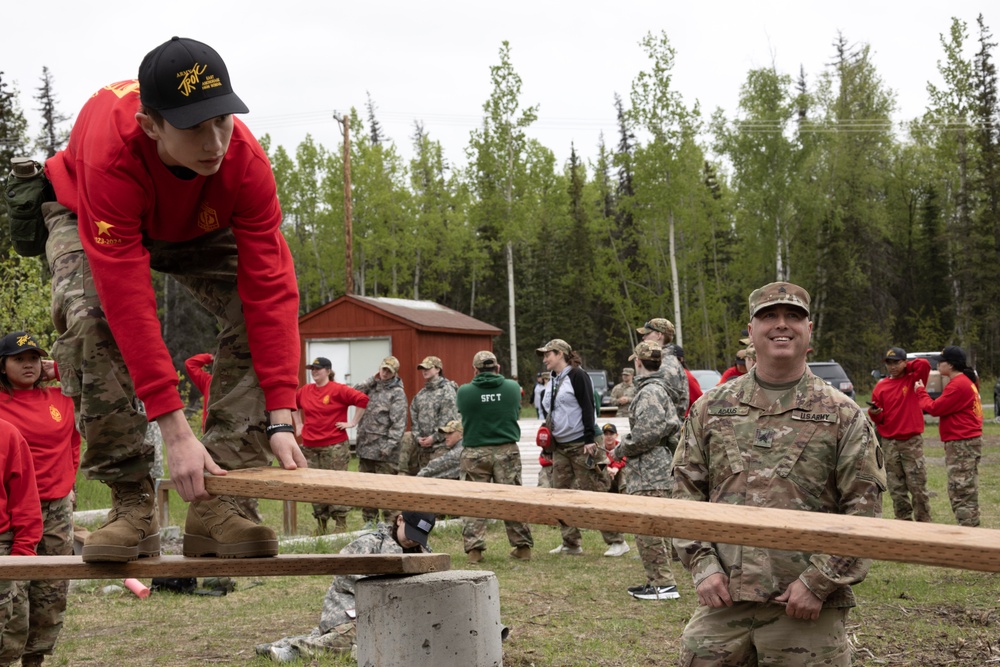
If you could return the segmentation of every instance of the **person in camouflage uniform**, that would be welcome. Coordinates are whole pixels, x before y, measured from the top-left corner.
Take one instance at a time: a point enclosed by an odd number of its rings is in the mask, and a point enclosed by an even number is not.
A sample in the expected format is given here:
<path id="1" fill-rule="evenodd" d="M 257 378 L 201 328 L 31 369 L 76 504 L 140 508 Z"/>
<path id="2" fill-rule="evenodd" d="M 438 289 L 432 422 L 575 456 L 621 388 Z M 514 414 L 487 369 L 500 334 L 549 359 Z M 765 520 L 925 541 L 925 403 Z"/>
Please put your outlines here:
<path id="1" fill-rule="evenodd" d="M 809 294 L 791 283 L 772 283 L 754 291 L 749 297 L 750 333 L 757 352 L 757 366 L 749 373 L 710 390 L 691 410 L 672 463 L 674 499 L 873 517 L 881 516 L 881 495 L 886 487 L 884 462 L 872 424 L 852 400 L 811 373 L 805 363 L 813 326 L 809 319 Z M 851 585 L 863 581 L 872 562 L 867 559 L 761 548 L 674 538 L 673 543 L 694 581 L 700 603 L 682 634 L 680 666 L 689 667 L 754 664 L 849 667 L 852 655 L 846 631 L 848 609 L 856 604 Z"/>
<path id="2" fill-rule="evenodd" d="M 616 417 L 629 417 L 630 413 L 630 404 L 636 392 L 636 388 L 633 381 L 635 372 L 630 368 L 623 368 L 621 382 L 613 387 L 611 394 L 612 398 L 612 403 L 617 406 Z"/>
<path id="3" fill-rule="evenodd" d="M 395 356 L 389 356 L 382 360 L 378 373 L 353 388 L 369 396 L 367 409 L 356 428 L 356 452 L 359 459 L 358 471 L 364 473 L 397 475 L 400 456 L 401 439 L 407 423 L 407 405 L 402 380 L 398 377 L 399 361 Z M 379 508 L 362 508 L 362 515 L 365 522 L 374 525 L 379 515 Z M 392 510 L 382 510 L 383 517 L 390 523 L 396 511 Z"/>
<path id="4" fill-rule="evenodd" d="M 445 436 L 439 429 L 449 422 L 459 418 L 456 403 L 456 390 L 453 383 L 444 377 L 441 359 L 435 356 L 427 356 L 417 367 L 425 379 L 425 385 L 416 395 L 409 406 L 414 440 L 419 447 L 417 456 L 418 468 L 422 469 L 432 460 L 444 454 L 447 449 L 444 445 Z"/>
<path id="5" fill-rule="evenodd" d="M 417 473 L 417 476 L 456 480 L 460 478 L 460 470 L 461 456 L 463 449 L 463 427 L 460 419 L 454 419 L 438 429 L 444 436 L 444 453 L 433 459 Z"/>
<path id="6" fill-rule="evenodd" d="M 365 575 L 338 575 L 333 580 L 325 596 L 319 624 L 307 635 L 285 637 L 275 642 L 258 645 L 254 648 L 258 655 L 266 656 L 277 662 L 289 662 L 303 658 L 317 658 L 330 653 L 350 653 L 356 639 L 355 583 Z M 426 540 L 435 524 L 435 514 L 405 511 L 398 515 L 393 523 L 379 523 L 374 532 L 361 536 L 339 551 L 344 555 L 364 555 L 418 553 L 430 552 Z"/>
<path id="7" fill-rule="evenodd" d="M 519 418 L 521 390 L 517 383 L 501 376 L 499 363 L 491 351 L 481 351 L 474 354 L 473 363 L 477 373 L 471 382 L 460 387 L 457 394 L 458 409 L 462 417 L 463 433 L 463 448 L 460 461 L 460 480 L 522 486 L 522 466 L 518 443 L 520 436 Z M 486 548 L 486 519 L 463 517 L 463 545 L 470 564 L 479 563 Z M 519 560 L 530 560 L 533 540 L 529 525 L 523 522 L 505 521 L 506 533 L 512 549 L 509 556 Z"/>
<path id="8" fill-rule="evenodd" d="M 630 359 L 635 363 L 637 392 L 632 402 L 632 413 L 630 417 L 630 431 L 611 453 L 611 458 L 620 461 L 627 457 L 626 476 L 626 494 L 662 498 L 670 497 L 670 463 L 682 423 L 670 396 L 677 391 L 670 385 L 676 378 L 666 379 L 663 362 L 669 359 L 676 361 L 676 357 L 665 353 L 659 343 L 643 341 L 636 346 Z M 636 542 L 646 575 L 646 584 L 628 588 L 628 593 L 637 599 L 648 600 L 675 599 L 680 598 L 670 564 L 669 538 L 655 536 L 636 535 Z"/>
<path id="9" fill-rule="evenodd" d="M 671 391 L 670 397 L 674 404 L 680 419 L 683 422 L 690 404 L 690 393 L 688 379 L 683 366 L 675 355 L 669 354 L 663 356 L 661 366 L 664 376 L 667 381 Z M 675 327 L 670 321 L 664 318 L 653 318 L 635 330 L 642 335 L 642 341 L 658 343 L 662 348 L 666 348 L 674 339 Z"/>

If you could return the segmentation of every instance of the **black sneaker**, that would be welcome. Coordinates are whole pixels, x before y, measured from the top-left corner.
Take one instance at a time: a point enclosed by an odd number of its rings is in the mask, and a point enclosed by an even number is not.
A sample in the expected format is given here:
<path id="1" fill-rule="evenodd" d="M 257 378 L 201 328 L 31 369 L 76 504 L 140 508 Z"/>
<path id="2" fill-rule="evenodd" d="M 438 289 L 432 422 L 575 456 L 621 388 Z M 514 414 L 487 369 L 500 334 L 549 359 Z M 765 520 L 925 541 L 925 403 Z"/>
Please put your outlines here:
<path id="1" fill-rule="evenodd" d="M 647 585 L 628 588 L 628 593 L 637 599 L 644 600 L 678 599 L 680 596 L 676 586 L 656 586 L 645 584 Z"/>

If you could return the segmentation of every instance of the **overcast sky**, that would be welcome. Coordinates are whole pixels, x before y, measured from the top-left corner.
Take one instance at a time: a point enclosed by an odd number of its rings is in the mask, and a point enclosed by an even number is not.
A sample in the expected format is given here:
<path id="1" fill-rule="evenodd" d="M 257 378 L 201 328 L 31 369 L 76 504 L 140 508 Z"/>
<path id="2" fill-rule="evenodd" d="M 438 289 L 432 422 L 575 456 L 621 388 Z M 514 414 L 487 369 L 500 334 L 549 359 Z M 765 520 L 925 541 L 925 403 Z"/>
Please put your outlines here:
<path id="1" fill-rule="evenodd" d="M 939 82 L 936 63 L 942 56 L 938 35 L 948 32 L 952 15 L 967 21 L 974 40 L 977 14 L 984 12 L 987 25 L 1000 35 L 999 13 L 967 0 L 892 2 L 844 0 L 834 3 L 798 2 L 681 2 L 632 0 L 558 2 L 510 0 L 500 3 L 436 0 L 364 2 L 244 0 L 240 2 L 173 0 L 168 3 L 104 0 L 100 3 L 60 0 L 5 2 L 0 57 L 4 80 L 16 84 L 34 136 L 40 128 L 33 98 L 43 64 L 52 71 L 60 110 L 73 117 L 92 92 L 111 82 L 134 77 L 144 53 L 176 34 L 212 44 L 226 60 L 235 89 L 252 111 L 244 119 L 257 136 L 266 133 L 291 152 L 307 134 L 330 149 L 338 144 L 340 130 L 330 116 L 354 106 L 362 111 L 370 92 L 382 127 L 408 159 L 414 120 L 421 120 L 432 138 L 440 141 L 450 162 L 464 163 L 469 134 L 482 120 L 482 106 L 491 92 L 489 67 L 496 64 L 503 39 L 511 43 L 513 64 L 523 81 L 521 105 L 539 104 L 539 119 L 528 132 L 565 161 L 572 141 L 583 156 L 593 158 L 602 130 L 609 146 L 616 142 L 613 96 L 617 92 L 627 101 L 632 79 L 649 64 L 638 43 L 646 32 L 666 32 L 678 54 L 673 83 L 689 106 L 697 99 L 706 118 L 719 106 L 732 116 L 748 69 L 775 64 L 779 71 L 796 76 L 801 65 L 811 82 L 833 58 L 833 43 L 840 30 L 851 43 L 869 43 L 882 79 L 897 95 L 897 122 L 919 116 L 925 109 L 927 81 Z"/>

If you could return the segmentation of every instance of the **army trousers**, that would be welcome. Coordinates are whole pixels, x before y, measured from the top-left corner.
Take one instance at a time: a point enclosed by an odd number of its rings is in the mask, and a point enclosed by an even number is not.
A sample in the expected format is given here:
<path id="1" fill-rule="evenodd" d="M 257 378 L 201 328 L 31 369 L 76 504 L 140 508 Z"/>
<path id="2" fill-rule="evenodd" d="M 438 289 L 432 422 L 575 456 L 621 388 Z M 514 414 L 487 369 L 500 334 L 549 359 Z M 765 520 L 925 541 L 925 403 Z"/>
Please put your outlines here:
<path id="1" fill-rule="evenodd" d="M 518 486 L 522 485 L 522 466 L 518 445 L 513 443 L 498 445 L 491 445 L 463 448 L 460 461 L 460 479 L 475 482 L 487 482 Z M 487 521 L 482 518 L 463 517 L 463 540 L 465 552 L 486 549 Z M 533 539 L 529 525 L 523 522 L 513 521 L 505 521 L 506 534 L 510 545 L 514 547 L 533 547 Z"/>
<path id="2" fill-rule="evenodd" d="M 758 665 L 772 667 L 851 667 L 851 653 L 846 631 L 848 608 L 823 608 L 815 621 L 798 620 L 787 616 L 785 606 L 771 603 L 736 602 L 730 607 L 716 608 L 699 605 L 682 633 L 680 667 L 754 667 Z"/>
<path id="3" fill-rule="evenodd" d="M 11 632 L 14 628 L 10 627 L 11 620 L 16 617 L 24 618 L 27 614 L 27 600 L 22 591 L 27 582 L 19 581 L 5 581 L 0 581 L 0 665 L 8 665 L 17 661 L 23 651 L 24 643 L 24 634 L 19 632 Z M 11 554 L 14 536 L 12 530 L 0 534 L 0 555 L 6 556 Z"/>
<path id="4" fill-rule="evenodd" d="M 13 614 L 4 633 L 5 637 L 3 650 L 0 654 L 0 664 L 6 664 L 22 657 L 51 655 L 62 628 L 67 604 L 68 580 L 39 580 L 20 582 L 16 595 Z M 67 497 L 41 502 L 43 525 L 43 536 L 36 549 L 38 556 L 64 556 L 73 554 L 72 532 L 73 524 L 71 498 Z M 13 657 L 7 651 L 15 646 L 22 648 Z"/>
<path id="5" fill-rule="evenodd" d="M 300 448 L 307 461 L 309 468 L 343 471 L 348 470 L 350 459 L 350 445 L 348 440 L 344 442 L 320 447 L 311 447 L 301 446 Z M 313 503 L 313 515 L 317 520 L 330 519 L 346 519 L 351 507 L 345 506 Z"/>
<path id="6" fill-rule="evenodd" d="M 892 499 L 895 519 L 931 522 L 930 504 L 927 486 L 927 479 L 922 436 L 919 434 L 904 440 L 882 439 L 884 454 L 888 489 Z"/>
<path id="7" fill-rule="evenodd" d="M 45 251 L 52 274 L 52 314 L 59 336 L 50 353 L 59 366 L 63 393 L 74 398 L 79 428 L 87 444 L 81 463 L 88 480 L 138 482 L 151 472 L 154 448 L 144 440 L 147 420 L 96 292 L 90 266 L 76 236 L 77 215 L 55 202 L 43 206 L 50 237 Z M 219 332 L 203 443 L 217 465 L 228 470 L 270 465 L 271 453 L 265 433 L 265 399 L 251 361 L 245 320 L 236 282 L 237 251 L 234 235 L 226 228 L 182 243 L 147 241 L 151 269 L 169 275 L 188 290 L 216 318 Z"/>
<path id="8" fill-rule="evenodd" d="M 977 438 L 944 442 L 945 458 L 948 482 L 948 495 L 953 512 L 959 525 L 971 527 L 980 526 L 980 512 L 978 496 L 978 467 L 982 453 L 982 437 Z"/>
<path id="9" fill-rule="evenodd" d="M 588 457 L 584 452 L 584 442 L 582 441 L 562 443 L 554 442 L 551 448 L 553 464 L 552 469 L 552 487 L 562 489 L 577 489 L 586 491 L 605 492 L 610 488 L 610 479 L 606 472 L 597 466 L 594 459 L 605 455 L 599 446 L 594 455 Z M 569 548 L 581 547 L 581 534 L 578 528 L 570 526 L 561 526 L 562 546 Z M 602 530 L 602 537 L 607 545 L 624 541 L 624 536 L 620 533 Z"/>

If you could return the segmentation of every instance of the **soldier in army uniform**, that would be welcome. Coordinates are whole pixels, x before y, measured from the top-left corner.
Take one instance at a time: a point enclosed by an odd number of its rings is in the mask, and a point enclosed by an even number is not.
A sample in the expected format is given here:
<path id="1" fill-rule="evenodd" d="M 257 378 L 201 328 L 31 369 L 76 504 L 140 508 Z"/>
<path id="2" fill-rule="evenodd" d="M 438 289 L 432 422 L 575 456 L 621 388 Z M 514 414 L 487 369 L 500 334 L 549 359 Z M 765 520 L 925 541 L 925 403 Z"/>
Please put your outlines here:
<path id="1" fill-rule="evenodd" d="M 398 377 L 399 361 L 392 355 L 383 360 L 377 373 L 353 388 L 369 396 L 367 409 L 357 426 L 356 452 L 359 459 L 358 472 L 396 475 L 400 458 L 400 446 L 407 419 L 407 405 L 402 380 Z M 373 528 L 380 511 L 375 508 L 363 508 L 362 515 L 365 522 Z M 390 523 L 395 512 L 391 510 L 382 510 L 385 520 Z"/>
<path id="2" fill-rule="evenodd" d="M 305 658 L 317 658 L 330 653 L 349 654 L 356 639 L 355 584 L 364 575 L 339 575 L 334 578 L 325 596 L 319 626 L 314 628 L 308 635 L 285 637 L 275 642 L 255 646 L 256 653 L 277 662 L 289 662 Z M 361 536 L 340 550 L 339 554 L 354 555 L 417 553 L 428 552 L 427 539 L 435 524 L 435 514 L 405 511 L 395 517 L 394 523 L 379 523 L 374 532 Z"/>
<path id="3" fill-rule="evenodd" d="M 416 395 L 410 404 L 410 414 L 412 425 L 412 436 L 418 448 L 418 469 L 424 468 L 433 459 L 444 454 L 447 450 L 444 444 L 445 436 L 439 429 L 451 421 L 459 418 L 456 403 L 456 391 L 454 383 L 444 377 L 441 359 L 435 356 L 427 356 L 417 367 L 425 380 L 425 385 Z"/>
<path id="4" fill-rule="evenodd" d="M 692 409 L 673 461 L 674 498 L 689 500 L 876 517 L 881 516 L 881 495 L 886 487 L 884 463 L 871 422 L 853 401 L 812 374 L 805 364 L 812 331 L 807 291 L 798 286 L 780 281 L 755 290 L 749 297 L 750 334 L 757 353 L 757 364 L 750 373 L 710 390 Z M 680 664 L 691 667 L 725 664 L 823 665 L 849 667 L 852 655 L 846 632 L 848 611 L 855 603 L 851 585 L 863 581 L 872 562 L 868 559 L 768 549 L 674 538 L 674 545 L 695 582 L 700 604 L 683 632 Z"/>
<path id="5" fill-rule="evenodd" d="M 459 480 L 461 455 L 463 450 L 463 426 L 460 419 L 454 419 L 438 429 L 440 433 L 444 435 L 444 445 L 445 449 L 443 454 L 433 459 L 424 467 L 419 470 L 416 476 Z"/>
<path id="6" fill-rule="evenodd" d="M 614 387 L 611 393 L 612 399 L 612 403 L 617 406 L 616 417 L 629 417 L 630 411 L 630 404 L 636 392 L 636 388 L 633 381 L 635 372 L 633 368 L 623 368 L 621 382 Z"/>
<path id="7" fill-rule="evenodd" d="M 690 392 L 688 384 L 688 378 L 680 361 L 673 355 L 665 355 L 661 365 L 664 375 L 671 389 L 670 396 L 678 413 L 678 416 L 683 423 L 690 401 Z M 674 339 L 675 327 L 670 321 L 664 318 L 653 318 L 635 330 L 642 335 L 642 341 L 658 343 L 662 348 L 666 348 Z"/>
<path id="8" fill-rule="evenodd" d="M 635 363 L 637 392 L 632 402 L 632 413 L 630 417 L 630 431 L 609 455 L 618 462 L 627 457 L 626 476 L 626 494 L 654 497 L 670 497 L 670 463 L 682 422 L 672 401 L 670 383 L 665 376 L 662 361 L 676 357 L 665 355 L 659 343 L 642 341 L 636 346 L 630 359 Z M 669 544 L 666 537 L 637 535 L 636 542 L 646 574 L 646 584 L 628 588 L 628 593 L 637 599 L 646 600 L 676 599 L 680 597 L 670 565 Z"/>

